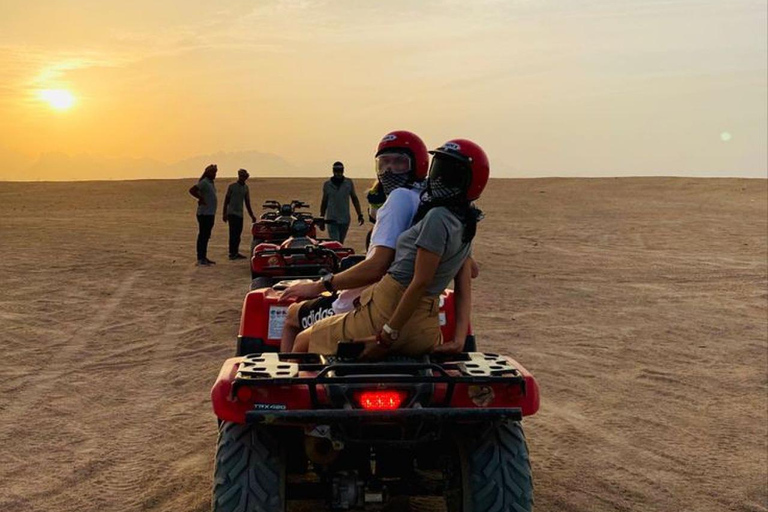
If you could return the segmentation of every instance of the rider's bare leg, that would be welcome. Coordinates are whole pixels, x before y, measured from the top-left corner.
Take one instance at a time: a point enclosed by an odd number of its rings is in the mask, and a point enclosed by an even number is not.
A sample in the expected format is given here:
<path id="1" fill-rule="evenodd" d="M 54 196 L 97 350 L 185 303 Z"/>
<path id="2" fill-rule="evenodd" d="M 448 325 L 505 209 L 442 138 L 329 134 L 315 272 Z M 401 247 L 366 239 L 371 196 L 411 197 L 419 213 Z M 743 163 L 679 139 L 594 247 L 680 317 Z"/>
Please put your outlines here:
<path id="1" fill-rule="evenodd" d="M 310 334 L 311 328 L 300 332 L 296 337 L 293 346 L 292 352 L 300 352 L 304 353 L 308 352 L 310 340 Z"/>
<path id="2" fill-rule="evenodd" d="M 286 318 L 283 328 L 280 347 L 280 352 L 292 352 L 293 350 L 294 342 L 297 336 L 302 331 L 299 320 L 299 312 L 302 302 L 299 302 L 289 305 Z"/>

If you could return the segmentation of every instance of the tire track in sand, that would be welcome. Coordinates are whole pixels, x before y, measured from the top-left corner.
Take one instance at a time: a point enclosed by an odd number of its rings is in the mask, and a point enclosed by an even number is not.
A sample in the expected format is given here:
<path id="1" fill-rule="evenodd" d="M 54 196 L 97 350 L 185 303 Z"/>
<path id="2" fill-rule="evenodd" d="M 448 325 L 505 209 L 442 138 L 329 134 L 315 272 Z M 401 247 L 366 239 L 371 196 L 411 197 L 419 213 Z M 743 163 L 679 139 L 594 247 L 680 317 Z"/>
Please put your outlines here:
<path id="1" fill-rule="evenodd" d="M 176 480 L 172 465 L 168 466 L 162 455 L 146 447 L 168 445 L 166 437 L 175 435 L 177 431 L 190 427 L 189 420 L 178 414 L 168 414 L 180 401 L 174 394 L 179 392 L 167 383 L 169 374 L 177 368 L 173 357 L 179 349 L 184 333 L 197 328 L 188 324 L 189 316 L 187 312 L 193 300 L 192 288 L 195 274 L 193 267 L 182 275 L 179 284 L 171 291 L 173 295 L 168 309 L 164 312 L 165 320 L 161 331 L 140 342 L 146 349 L 143 355 L 148 359 L 142 364 L 142 384 L 133 388 L 134 396 L 120 407 L 121 414 L 133 419 L 115 426 L 113 433 L 113 461 L 96 479 L 95 483 L 100 486 L 110 502 L 123 504 L 124 510 L 150 510 L 167 506 L 173 501 L 175 492 L 168 492 L 169 485 L 178 491 L 179 486 L 187 486 L 191 483 Z M 156 411 L 162 407 L 167 412 L 158 418 Z M 179 455 L 182 459 L 186 455 L 183 449 Z M 178 443 L 180 450 L 187 443 Z M 196 434 L 194 438 L 205 438 Z"/>
<path id="2" fill-rule="evenodd" d="M 137 279 L 143 274 L 143 270 L 136 270 L 123 279 L 112 295 L 98 310 L 94 316 L 67 339 L 53 357 L 48 358 L 44 357 L 39 358 L 37 362 L 38 366 L 35 370 L 23 384 L 26 396 L 39 398 L 33 401 L 13 401 L 4 411 L 0 408 L 5 420 L 4 425 L 12 425 L 17 418 L 25 415 L 26 411 L 46 401 L 46 397 L 50 391 L 56 387 L 59 378 L 67 374 L 71 374 L 74 368 L 78 368 L 77 362 L 86 350 L 91 339 L 108 322 L 134 285 Z M 0 429 L 0 441 L 4 438 Z"/>

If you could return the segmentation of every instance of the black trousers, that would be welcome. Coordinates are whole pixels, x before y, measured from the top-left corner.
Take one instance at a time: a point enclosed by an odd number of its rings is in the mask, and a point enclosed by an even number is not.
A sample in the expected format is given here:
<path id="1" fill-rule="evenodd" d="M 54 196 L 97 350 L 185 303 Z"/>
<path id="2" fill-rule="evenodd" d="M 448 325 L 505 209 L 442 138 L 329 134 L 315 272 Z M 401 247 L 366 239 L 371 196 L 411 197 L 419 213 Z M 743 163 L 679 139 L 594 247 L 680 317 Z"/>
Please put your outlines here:
<path id="1" fill-rule="evenodd" d="M 235 215 L 228 215 L 229 233 L 229 256 L 236 256 L 239 252 L 239 248 L 243 226 L 243 217 Z"/>
<path id="2" fill-rule="evenodd" d="M 197 257 L 198 261 L 207 259 L 207 252 L 208 244 L 215 221 L 215 215 L 197 215 L 197 218 L 199 226 L 199 231 L 197 239 Z"/>

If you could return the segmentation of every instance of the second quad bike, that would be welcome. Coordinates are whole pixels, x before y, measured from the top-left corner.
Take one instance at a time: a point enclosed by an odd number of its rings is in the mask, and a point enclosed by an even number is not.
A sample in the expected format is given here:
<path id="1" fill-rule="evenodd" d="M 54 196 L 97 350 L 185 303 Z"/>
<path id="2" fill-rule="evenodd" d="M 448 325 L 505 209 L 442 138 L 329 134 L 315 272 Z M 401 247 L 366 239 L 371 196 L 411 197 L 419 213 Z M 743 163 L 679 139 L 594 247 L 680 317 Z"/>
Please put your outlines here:
<path id="1" fill-rule="evenodd" d="M 307 231 L 306 235 L 313 238 L 317 238 L 317 226 L 324 230 L 323 218 L 316 218 L 310 213 L 298 210 L 309 208 L 309 204 L 302 201 L 296 200 L 283 204 L 275 200 L 267 200 L 261 206 L 266 210 L 251 227 L 252 238 L 250 255 L 259 243 L 267 243 L 280 244 L 291 236 L 291 227 L 296 220 L 303 220 L 307 225 Z"/>
<path id="2" fill-rule="evenodd" d="M 290 237 L 279 244 L 267 243 L 259 243 L 253 250 L 251 256 L 251 269 L 252 289 L 270 285 L 281 279 L 301 277 L 318 277 L 325 273 L 337 273 L 341 268 L 342 260 L 354 254 L 354 249 L 342 246 L 338 241 L 319 241 L 309 235 L 310 225 L 304 220 L 298 219 L 293 221 L 290 227 Z"/>

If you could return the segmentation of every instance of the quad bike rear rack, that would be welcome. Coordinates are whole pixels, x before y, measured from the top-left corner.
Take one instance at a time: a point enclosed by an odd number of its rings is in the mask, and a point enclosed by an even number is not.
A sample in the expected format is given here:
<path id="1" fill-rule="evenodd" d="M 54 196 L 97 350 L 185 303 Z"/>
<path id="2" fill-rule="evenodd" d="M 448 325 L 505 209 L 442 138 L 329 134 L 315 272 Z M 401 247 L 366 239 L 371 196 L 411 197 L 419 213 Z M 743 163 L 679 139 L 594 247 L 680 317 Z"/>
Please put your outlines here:
<path id="1" fill-rule="evenodd" d="M 360 421 L 412 420 L 416 422 L 449 420 L 461 422 L 483 422 L 502 419 L 521 420 L 522 414 L 520 407 L 469 408 L 471 407 L 450 407 L 456 385 L 506 384 L 518 387 L 524 397 L 527 383 L 519 370 L 498 354 L 472 352 L 441 356 L 425 356 L 420 359 L 395 359 L 379 362 L 363 363 L 315 354 L 279 353 L 263 353 L 244 356 L 233 382 L 233 394 L 241 386 L 266 386 L 307 385 L 313 409 L 301 410 L 251 410 L 246 413 L 246 421 L 250 423 L 350 423 Z M 444 400 L 429 407 L 405 408 L 383 411 L 352 409 L 331 409 L 319 403 L 317 387 L 325 385 L 414 385 L 445 384 Z"/>

